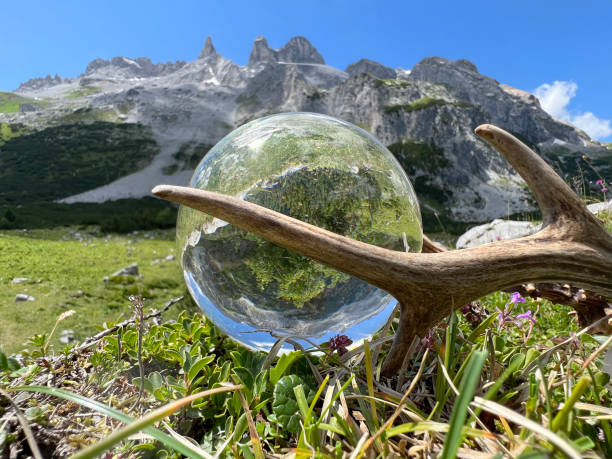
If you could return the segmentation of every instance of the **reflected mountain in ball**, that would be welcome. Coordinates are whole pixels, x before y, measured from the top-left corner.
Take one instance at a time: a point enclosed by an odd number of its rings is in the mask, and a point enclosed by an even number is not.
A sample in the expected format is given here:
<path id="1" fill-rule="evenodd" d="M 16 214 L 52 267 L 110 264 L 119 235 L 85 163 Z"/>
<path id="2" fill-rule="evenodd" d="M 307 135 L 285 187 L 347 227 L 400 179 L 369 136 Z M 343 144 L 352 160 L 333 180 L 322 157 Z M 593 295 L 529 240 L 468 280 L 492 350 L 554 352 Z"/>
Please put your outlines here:
<path id="1" fill-rule="evenodd" d="M 412 186 L 398 163 L 388 150 L 368 133 L 353 125 L 324 115 L 305 113 L 286 113 L 255 120 L 230 133 L 211 149 L 195 170 L 190 186 L 237 197 L 348 237 L 394 250 L 419 252 L 422 244 L 422 230 L 419 208 Z M 186 207 L 180 207 L 177 225 L 177 238 L 183 271 L 190 292 L 205 314 L 230 337 L 252 348 L 268 350 L 280 334 L 321 343 L 338 333 L 347 335 L 355 342 L 370 336 L 382 326 L 393 309 L 395 301 L 390 295 L 362 281 L 289 251 L 218 219 Z"/>

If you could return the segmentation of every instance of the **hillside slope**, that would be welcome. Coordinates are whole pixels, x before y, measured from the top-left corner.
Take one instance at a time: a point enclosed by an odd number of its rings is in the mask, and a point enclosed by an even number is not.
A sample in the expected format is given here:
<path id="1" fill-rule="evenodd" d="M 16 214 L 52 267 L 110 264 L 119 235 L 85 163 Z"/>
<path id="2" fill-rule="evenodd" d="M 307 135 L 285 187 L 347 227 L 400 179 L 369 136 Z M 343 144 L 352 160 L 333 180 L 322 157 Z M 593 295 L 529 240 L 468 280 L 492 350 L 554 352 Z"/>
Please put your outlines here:
<path id="1" fill-rule="evenodd" d="M 45 77 L 28 80 L 12 93 L 1 93 L 0 106 L 0 206 L 55 200 L 67 203 L 92 202 L 149 196 L 151 187 L 159 183 L 186 184 L 194 166 L 209 148 L 234 128 L 250 120 L 273 113 L 292 111 L 322 112 L 359 125 L 380 139 L 396 155 L 415 185 L 427 222 L 435 212 L 455 222 L 477 222 L 533 209 L 523 181 L 491 147 L 473 134 L 473 129 L 481 123 L 493 123 L 518 135 L 572 182 L 581 189 L 596 178 L 581 156 L 586 154 L 602 174 L 612 175 L 612 150 L 588 138 L 585 133 L 546 114 L 532 94 L 506 86 L 480 73 L 470 61 L 430 57 L 416 63 L 411 70 L 393 69 L 365 58 L 342 71 L 327 65 L 314 46 L 303 37 L 295 37 L 279 50 L 271 49 L 263 36 L 255 40 L 248 65 L 240 66 L 218 54 L 209 37 L 196 60 L 154 64 L 147 58 L 116 57 L 110 60 L 95 59 L 78 78 Z M 40 194 L 40 184 L 52 191 Z"/>

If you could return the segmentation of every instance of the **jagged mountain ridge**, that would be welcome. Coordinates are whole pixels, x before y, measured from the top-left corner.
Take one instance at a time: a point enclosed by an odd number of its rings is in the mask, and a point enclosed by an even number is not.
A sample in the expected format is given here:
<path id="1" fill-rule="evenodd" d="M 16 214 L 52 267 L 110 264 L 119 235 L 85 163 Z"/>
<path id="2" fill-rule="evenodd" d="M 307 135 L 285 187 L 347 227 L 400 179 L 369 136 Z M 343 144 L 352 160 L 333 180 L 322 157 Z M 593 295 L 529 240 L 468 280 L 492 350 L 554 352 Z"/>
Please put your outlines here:
<path id="1" fill-rule="evenodd" d="M 85 73 L 71 80 L 59 77 L 29 80 L 14 92 L 21 97 L 32 100 L 29 109 L 19 113 L 0 113 L 0 124 L 25 126 L 22 135 L 66 123 L 99 121 L 140 124 L 149 127 L 160 151 L 145 168 L 94 190 L 84 190 L 65 197 L 63 202 L 98 201 L 148 195 L 152 186 L 159 183 L 187 184 L 195 157 L 243 122 L 269 114 L 290 111 L 307 111 L 325 113 L 356 124 L 371 132 L 392 150 L 412 180 L 425 210 L 433 210 L 459 221 L 483 221 L 532 208 L 522 180 L 492 148 L 473 134 L 473 129 L 481 123 L 494 123 L 518 135 L 554 164 L 559 164 L 571 171 L 577 158 L 586 153 L 609 163 L 609 151 L 572 126 L 555 119 L 542 110 L 537 99 L 529 93 L 507 86 L 479 73 L 475 65 L 467 60 L 452 61 L 438 57 L 424 58 L 410 70 L 394 69 L 364 58 L 343 71 L 327 65 L 315 47 L 305 37 L 295 37 L 279 50 L 271 49 L 263 36 L 256 39 L 247 66 L 240 66 L 218 53 L 209 36 L 197 60 L 154 64 L 147 58 L 116 57 L 109 60 L 95 59 L 87 66 Z"/>

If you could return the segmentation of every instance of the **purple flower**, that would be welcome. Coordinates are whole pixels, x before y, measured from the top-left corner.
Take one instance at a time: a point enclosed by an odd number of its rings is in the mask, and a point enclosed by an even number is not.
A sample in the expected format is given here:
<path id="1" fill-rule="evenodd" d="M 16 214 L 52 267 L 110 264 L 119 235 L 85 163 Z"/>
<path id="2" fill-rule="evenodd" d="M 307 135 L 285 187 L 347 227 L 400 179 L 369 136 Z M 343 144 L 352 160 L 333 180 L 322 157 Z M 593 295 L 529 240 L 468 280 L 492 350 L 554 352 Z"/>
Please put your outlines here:
<path id="1" fill-rule="evenodd" d="M 528 310 L 527 312 L 520 314 L 518 314 L 515 318 L 516 321 L 521 320 L 527 320 L 529 323 L 529 328 L 527 333 L 524 337 L 524 342 L 528 341 L 532 331 L 533 327 L 533 326 L 536 322 L 536 320 L 531 310 Z M 520 327 L 520 323 L 517 324 L 517 326 Z"/>
<path id="2" fill-rule="evenodd" d="M 608 191 L 607 183 L 602 179 L 600 179 L 596 181 L 595 184 L 600 186 L 600 191 L 604 193 Z"/>
<path id="3" fill-rule="evenodd" d="M 511 301 L 515 304 L 519 302 L 525 302 L 526 300 L 522 297 L 521 296 L 519 292 L 513 292 L 512 296 L 511 297 Z"/>
<path id="4" fill-rule="evenodd" d="M 346 347 L 352 344 L 353 342 L 347 335 L 336 335 L 329 340 L 329 347 L 332 352 L 336 350 L 339 355 L 344 355 L 347 351 Z"/>
<path id="5" fill-rule="evenodd" d="M 536 323 L 536 319 L 533 317 L 532 312 L 533 311 L 529 310 L 527 312 L 520 314 L 516 316 L 516 319 L 522 319 L 531 321 L 532 323 Z"/>
<path id="6" fill-rule="evenodd" d="M 512 293 L 510 301 L 506 304 L 506 307 L 511 304 L 515 307 L 518 303 L 522 303 L 526 301 L 523 297 L 521 297 L 520 293 L 515 291 L 515 292 Z"/>

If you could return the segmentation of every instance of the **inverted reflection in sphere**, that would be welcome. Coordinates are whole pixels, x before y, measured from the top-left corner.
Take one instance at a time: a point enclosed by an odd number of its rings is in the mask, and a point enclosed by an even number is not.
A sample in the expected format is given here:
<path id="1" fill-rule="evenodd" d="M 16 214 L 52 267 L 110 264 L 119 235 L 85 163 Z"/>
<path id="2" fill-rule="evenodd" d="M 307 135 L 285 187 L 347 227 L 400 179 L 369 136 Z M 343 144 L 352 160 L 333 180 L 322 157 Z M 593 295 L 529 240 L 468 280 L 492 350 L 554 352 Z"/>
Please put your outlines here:
<path id="1" fill-rule="evenodd" d="M 189 186 L 240 198 L 351 238 L 393 250 L 419 252 L 422 244 L 422 228 L 418 203 L 411 185 L 400 165 L 386 148 L 367 132 L 351 124 L 325 115 L 306 113 L 286 113 L 258 119 L 235 130 L 214 146 L 196 168 Z M 370 336 L 384 324 L 396 303 L 389 294 L 362 281 L 289 251 L 216 218 L 183 206 L 179 210 L 177 238 L 183 271 L 190 292 L 207 317 L 232 338 L 251 348 L 268 350 L 277 338 L 270 335 L 287 335 L 320 343 L 337 334 L 345 334 L 355 342 Z"/>

